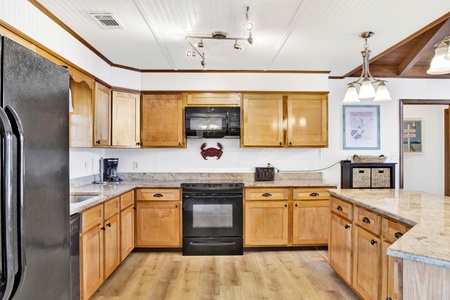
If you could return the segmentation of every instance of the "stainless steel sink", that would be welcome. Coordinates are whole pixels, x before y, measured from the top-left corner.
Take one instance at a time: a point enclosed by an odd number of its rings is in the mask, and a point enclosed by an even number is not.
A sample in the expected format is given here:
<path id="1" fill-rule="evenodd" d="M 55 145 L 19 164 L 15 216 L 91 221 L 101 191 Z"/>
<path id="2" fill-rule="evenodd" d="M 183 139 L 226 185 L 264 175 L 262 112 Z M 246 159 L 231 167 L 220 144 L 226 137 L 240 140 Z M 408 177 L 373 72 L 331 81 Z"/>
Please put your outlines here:
<path id="1" fill-rule="evenodd" d="M 101 194 L 95 194 L 91 193 L 93 194 L 78 194 L 70 195 L 70 203 L 78 203 L 91 199 L 100 195 Z"/>

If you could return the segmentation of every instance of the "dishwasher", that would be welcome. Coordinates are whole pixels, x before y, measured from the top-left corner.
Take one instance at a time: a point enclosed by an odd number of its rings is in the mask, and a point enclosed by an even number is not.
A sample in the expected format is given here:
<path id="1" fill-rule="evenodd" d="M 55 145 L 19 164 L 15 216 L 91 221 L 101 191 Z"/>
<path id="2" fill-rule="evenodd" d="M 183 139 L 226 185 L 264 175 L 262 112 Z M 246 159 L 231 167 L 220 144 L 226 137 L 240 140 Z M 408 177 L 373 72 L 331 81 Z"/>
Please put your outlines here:
<path id="1" fill-rule="evenodd" d="M 80 250 L 79 244 L 81 223 L 81 214 L 74 214 L 70 216 L 70 300 L 80 300 Z"/>

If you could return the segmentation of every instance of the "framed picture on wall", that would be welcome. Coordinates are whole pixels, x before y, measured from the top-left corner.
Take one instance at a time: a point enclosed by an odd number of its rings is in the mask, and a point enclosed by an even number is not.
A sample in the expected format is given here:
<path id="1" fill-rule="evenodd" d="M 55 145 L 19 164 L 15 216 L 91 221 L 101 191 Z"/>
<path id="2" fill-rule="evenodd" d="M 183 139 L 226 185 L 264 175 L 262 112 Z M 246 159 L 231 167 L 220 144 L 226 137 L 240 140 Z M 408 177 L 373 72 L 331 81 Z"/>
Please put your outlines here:
<path id="1" fill-rule="evenodd" d="M 403 149 L 404 153 L 422 153 L 423 149 L 422 148 L 422 119 L 403 119 Z"/>
<path id="2" fill-rule="evenodd" d="M 343 149 L 377 150 L 380 149 L 380 112 L 379 105 L 343 105 Z"/>

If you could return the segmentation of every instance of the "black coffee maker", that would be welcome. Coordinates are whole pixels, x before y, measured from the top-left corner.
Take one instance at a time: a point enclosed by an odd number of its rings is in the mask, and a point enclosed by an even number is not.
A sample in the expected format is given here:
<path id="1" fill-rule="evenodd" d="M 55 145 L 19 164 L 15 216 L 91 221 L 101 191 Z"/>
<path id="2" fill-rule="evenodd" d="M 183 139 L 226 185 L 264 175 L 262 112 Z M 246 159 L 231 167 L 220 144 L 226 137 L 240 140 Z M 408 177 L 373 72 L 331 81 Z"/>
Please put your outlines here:
<path id="1" fill-rule="evenodd" d="M 104 158 L 103 161 L 103 181 L 106 182 L 119 182 L 123 180 L 119 178 L 118 173 L 118 165 L 119 159 L 117 158 Z"/>

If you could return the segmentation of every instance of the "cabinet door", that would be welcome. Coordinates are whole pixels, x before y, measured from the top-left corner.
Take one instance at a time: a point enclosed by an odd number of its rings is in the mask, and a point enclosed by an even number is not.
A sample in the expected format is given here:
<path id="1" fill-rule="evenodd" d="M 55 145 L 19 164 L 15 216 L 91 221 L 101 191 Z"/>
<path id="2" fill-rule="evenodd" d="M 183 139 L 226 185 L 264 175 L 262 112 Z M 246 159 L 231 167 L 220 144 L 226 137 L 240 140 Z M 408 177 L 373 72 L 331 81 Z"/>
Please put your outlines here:
<path id="1" fill-rule="evenodd" d="M 329 203 L 326 201 L 294 201 L 293 214 L 293 245 L 327 245 L 328 243 L 330 222 L 330 214 Z"/>
<path id="2" fill-rule="evenodd" d="M 349 284 L 351 284 L 352 268 L 352 263 L 351 258 L 352 252 L 352 224 L 347 220 L 332 213 L 331 212 L 330 235 L 329 245 L 328 252 L 328 258 L 330 266 L 332 267 L 341 278 Z"/>
<path id="3" fill-rule="evenodd" d="M 143 95 L 142 110 L 141 147 L 180 147 L 184 146 L 184 119 L 182 105 L 183 96 L 180 94 L 169 95 L 161 94 L 149 95 Z"/>
<path id="4" fill-rule="evenodd" d="M 291 147 L 328 147 L 328 103 L 326 94 L 318 93 L 299 93 L 301 94 L 290 95 L 288 96 L 287 105 L 287 144 Z"/>
<path id="5" fill-rule="evenodd" d="M 284 143 L 283 118 L 283 104 L 282 95 L 274 94 L 261 95 L 249 94 L 245 94 L 243 102 L 243 123 L 241 126 L 243 130 L 241 138 L 241 147 L 282 147 Z"/>
<path id="6" fill-rule="evenodd" d="M 121 247 L 120 238 L 120 229 L 119 214 L 117 214 L 105 221 L 104 227 L 105 229 L 104 239 L 104 243 L 105 277 L 105 281 L 119 265 L 121 261 L 120 258 L 120 245 Z"/>
<path id="7" fill-rule="evenodd" d="M 244 224 L 245 224 L 244 241 L 244 246 L 287 246 L 288 242 L 288 201 L 248 201 L 245 203 Z"/>
<path id="8" fill-rule="evenodd" d="M 102 147 L 111 145 L 111 90 L 105 86 L 97 82 L 95 84 L 95 92 L 94 115 L 94 146 L 100 146 Z"/>
<path id="9" fill-rule="evenodd" d="M 121 219 L 120 223 L 121 229 L 121 261 L 123 261 L 134 248 L 134 242 L 135 244 L 134 235 L 134 206 L 130 206 L 122 211 L 121 212 Z"/>
<path id="10" fill-rule="evenodd" d="M 169 201 L 165 202 L 159 201 L 137 201 L 136 224 L 136 246 L 153 247 L 181 247 L 181 225 L 180 202 Z"/>
<path id="11" fill-rule="evenodd" d="M 69 133 L 70 143 L 70 147 L 92 147 L 93 127 L 93 120 L 92 89 L 86 81 L 77 82 L 71 79 L 70 84 L 73 110 L 70 114 L 70 129 Z"/>
<path id="12" fill-rule="evenodd" d="M 241 102 L 241 94 L 237 93 L 190 93 L 187 97 L 187 105 L 190 106 L 239 106 Z"/>
<path id="13" fill-rule="evenodd" d="M 358 226 L 355 226 L 354 256 L 353 267 L 353 288 L 365 299 L 378 299 L 379 295 L 380 269 L 380 250 L 381 248 L 380 239 Z"/>
<path id="14" fill-rule="evenodd" d="M 135 94 L 113 91 L 112 106 L 113 104 L 112 113 L 112 146 L 119 146 L 138 147 L 140 143 L 140 107 L 139 94 Z"/>
<path id="15" fill-rule="evenodd" d="M 81 293 L 82 299 L 89 299 L 103 282 L 104 280 L 104 264 L 103 241 L 103 231 L 100 223 L 82 234 L 80 240 L 80 247 L 81 251 L 80 255 L 81 265 Z"/>

